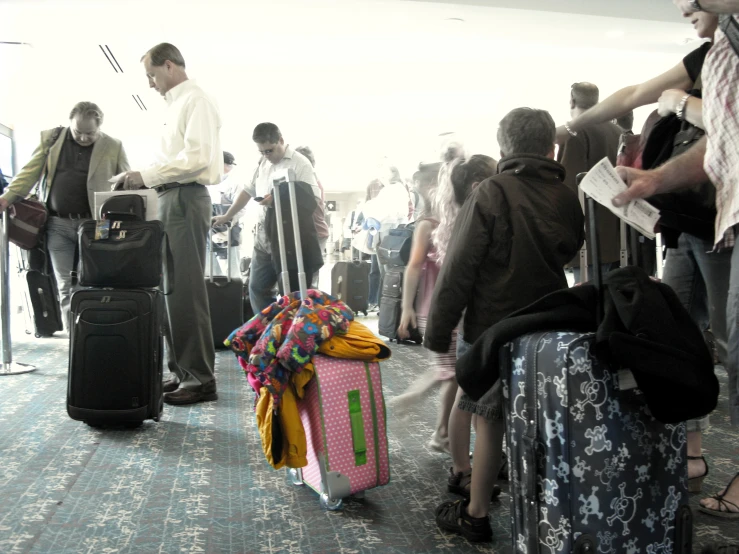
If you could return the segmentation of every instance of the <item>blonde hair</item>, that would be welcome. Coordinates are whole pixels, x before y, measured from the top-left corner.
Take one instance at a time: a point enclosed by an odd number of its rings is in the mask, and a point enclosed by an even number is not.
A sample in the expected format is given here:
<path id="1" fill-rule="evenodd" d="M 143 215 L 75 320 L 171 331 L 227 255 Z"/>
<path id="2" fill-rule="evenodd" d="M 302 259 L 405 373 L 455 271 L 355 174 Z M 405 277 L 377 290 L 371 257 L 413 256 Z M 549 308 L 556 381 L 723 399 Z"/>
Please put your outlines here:
<path id="1" fill-rule="evenodd" d="M 471 192 L 473 183 L 482 181 L 494 175 L 497 169 L 497 162 L 491 157 L 479 154 L 471 156 L 467 161 L 464 157 L 459 157 L 442 165 L 439 174 L 439 182 L 433 195 L 433 212 L 439 216 L 439 224 L 432 234 L 432 242 L 435 249 L 434 259 L 438 265 L 443 264 L 458 212 Z"/>

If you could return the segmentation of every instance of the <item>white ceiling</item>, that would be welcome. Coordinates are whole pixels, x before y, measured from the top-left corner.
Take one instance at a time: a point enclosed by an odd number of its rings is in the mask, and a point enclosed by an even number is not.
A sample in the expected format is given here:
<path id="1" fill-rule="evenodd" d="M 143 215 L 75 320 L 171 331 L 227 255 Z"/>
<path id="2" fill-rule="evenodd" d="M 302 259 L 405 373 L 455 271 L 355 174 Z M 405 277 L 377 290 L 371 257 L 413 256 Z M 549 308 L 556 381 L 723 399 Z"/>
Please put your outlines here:
<path id="1" fill-rule="evenodd" d="M 454 0 L 449 4 L 464 5 L 472 5 L 499 8 L 514 8 L 522 10 L 544 11 L 573 14 L 660 21 L 669 22 L 676 22 L 680 20 L 681 15 L 670 0 L 527 0 L 517 0 L 513 2 L 509 0 Z M 446 3 L 439 0 L 422 0 L 426 2 L 439 3 Z"/>
<path id="2" fill-rule="evenodd" d="M 0 65 L 5 85 L 0 92 L 0 121 L 18 128 L 20 157 L 33 146 L 37 130 L 65 122 L 69 107 L 82 98 L 97 101 L 106 112 L 105 131 L 122 138 L 132 159 L 141 165 L 155 143 L 164 102 L 148 87 L 138 60 L 148 48 L 161 41 L 173 42 L 184 52 L 189 74 L 216 95 L 224 117 L 223 146 L 235 154 L 240 166 L 249 167 L 256 159 L 250 131 L 262 120 L 278 123 L 290 144 L 307 143 L 314 148 L 322 181 L 328 190 L 357 190 L 363 188 L 384 155 L 408 171 L 420 160 L 434 157 L 439 132 L 457 130 L 477 149 L 496 156 L 495 129 L 498 120 L 511 108 L 526 104 L 549 109 L 558 122 L 566 118 L 570 83 L 589 79 L 599 84 L 603 95 L 672 67 L 694 44 L 685 45 L 693 33 L 669 0 L 557 0 L 473 0 L 454 3 L 358 0 L 246 1 L 104 0 L 86 1 L 0 0 L 0 40 L 27 42 L 33 46 L 0 46 Z M 624 7 L 624 18 L 513 9 L 546 6 L 612 14 L 614 4 Z M 124 72 L 115 73 L 98 46 L 108 44 Z M 131 96 L 138 95 L 149 110 L 142 111 Z"/>

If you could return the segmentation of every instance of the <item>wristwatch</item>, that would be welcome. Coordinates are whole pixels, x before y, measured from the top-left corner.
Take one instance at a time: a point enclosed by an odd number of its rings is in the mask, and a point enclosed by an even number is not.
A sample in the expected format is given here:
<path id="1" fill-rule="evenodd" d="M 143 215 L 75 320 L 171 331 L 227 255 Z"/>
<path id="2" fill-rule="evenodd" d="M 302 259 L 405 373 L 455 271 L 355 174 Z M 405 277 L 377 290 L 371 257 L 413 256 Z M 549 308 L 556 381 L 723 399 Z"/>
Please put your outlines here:
<path id="1" fill-rule="evenodd" d="M 689 4 L 690 4 L 691 9 L 695 12 L 699 12 L 704 10 L 703 9 L 700 4 L 698 0 L 690 0 Z"/>

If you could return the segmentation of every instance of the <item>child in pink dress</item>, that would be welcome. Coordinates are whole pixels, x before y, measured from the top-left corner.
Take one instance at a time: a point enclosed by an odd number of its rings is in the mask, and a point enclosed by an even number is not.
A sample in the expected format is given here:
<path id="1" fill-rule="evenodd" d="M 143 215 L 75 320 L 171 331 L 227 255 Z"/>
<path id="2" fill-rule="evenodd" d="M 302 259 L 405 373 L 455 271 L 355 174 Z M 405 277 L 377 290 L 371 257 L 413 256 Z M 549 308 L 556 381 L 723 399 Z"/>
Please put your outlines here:
<path id="1" fill-rule="evenodd" d="M 428 195 L 432 197 L 431 208 L 416 222 L 409 262 L 405 272 L 403 292 L 403 310 L 398 330 L 399 338 L 408 338 L 410 328 L 417 327 L 423 335 L 434 287 L 447 247 L 457 212 L 469 193 L 478 183 L 495 174 L 497 165 L 494 159 L 483 155 L 475 155 L 466 160 L 460 156 L 442 165 L 438 175 L 438 184 Z M 449 350 L 443 354 L 433 354 L 434 362 L 432 369 L 420 376 L 404 393 L 388 402 L 389 406 L 400 418 L 437 385 L 441 386 L 440 404 L 437 417 L 436 428 L 427 446 L 434 450 L 449 453 L 448 425 L 457 392 L 455 373 L 457 338 L 455 331 Z"/>

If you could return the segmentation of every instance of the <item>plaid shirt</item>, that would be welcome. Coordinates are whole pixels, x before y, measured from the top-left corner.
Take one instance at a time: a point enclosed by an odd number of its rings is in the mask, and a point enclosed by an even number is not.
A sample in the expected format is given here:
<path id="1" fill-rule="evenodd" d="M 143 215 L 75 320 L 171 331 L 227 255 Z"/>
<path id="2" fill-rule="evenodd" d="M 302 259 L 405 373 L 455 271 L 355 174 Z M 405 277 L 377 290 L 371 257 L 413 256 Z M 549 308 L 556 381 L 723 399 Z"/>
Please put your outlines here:
<path id="1" fill-rule="evenodd" d="M 716 32 L 714 44 L 707 56 L 702 74 L 704 82 L 703 115 L 708 141 L 704 164 L 704 169 L 716 188 L 716 202 L 717 214 L 715 228 L 716 248 L 734 247 L 735 241 L 734 225 L 739 224 L 739 57 L 734 51 L 724 33 L 719 28 Z"/>

